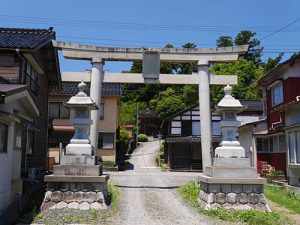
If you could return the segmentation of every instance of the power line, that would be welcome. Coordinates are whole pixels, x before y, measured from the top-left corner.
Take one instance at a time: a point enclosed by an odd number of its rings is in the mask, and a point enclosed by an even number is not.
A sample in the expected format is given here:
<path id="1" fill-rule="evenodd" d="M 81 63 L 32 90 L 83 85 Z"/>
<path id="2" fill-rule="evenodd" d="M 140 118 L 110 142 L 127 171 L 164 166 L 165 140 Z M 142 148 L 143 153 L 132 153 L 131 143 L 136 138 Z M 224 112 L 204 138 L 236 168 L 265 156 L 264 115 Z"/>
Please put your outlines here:
<path id="1" fill-rule="evenodd" d="M 300 20 L 300 17 L 298 18 L 285 26 L 275 31 L 270 34 L 267 35 L 260 39 L 260 41 L 261 41 L 274 35 L 284 30 L 294 24 Z"/>
<path id="2" fill-rule="evenodd" d="M 219 25 L 211 25 L 201 26 L 199 25 L 173 24 L 174 25 L 166 24 L 129 23 L 119 22 L 113 22 L 90 20 L 81 20 L 59 19 L 54 18 L 34 17 L 18 16 L 4 15 L 0 15 L 0 20 L 7 20 L 10 22 L 19 22 L 29 24 L 38 24 L 64 26 L 78 27 L 91 28 L 100 27 L 103 29 L 125 29 L 148 30 L 167 30 L 195 32 L 205 31 L 206 32 L 238 32 L 242 29 L 246 29 L 255 30 L 258 32 L 267 32 L 278 31 L 278 27 L 272 26 L 243 26 L 245 27 L 228 25 L 229 26 Z M 285 30 L 285 32 L 300 32 L 300 29 L 296 30 L 295 29 L 291 30 Z"/>

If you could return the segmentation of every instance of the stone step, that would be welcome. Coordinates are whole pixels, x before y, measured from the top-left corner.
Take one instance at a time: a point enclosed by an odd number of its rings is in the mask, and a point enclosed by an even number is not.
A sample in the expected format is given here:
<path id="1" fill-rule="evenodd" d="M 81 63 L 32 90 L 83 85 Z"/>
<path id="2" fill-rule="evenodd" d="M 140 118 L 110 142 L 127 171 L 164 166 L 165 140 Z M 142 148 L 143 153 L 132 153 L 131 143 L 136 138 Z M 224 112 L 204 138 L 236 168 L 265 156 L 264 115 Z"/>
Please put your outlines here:
<path id="1" fill-rule="evenodd" d="M 249 167 L 220 167 L 212 166 L 210 167 L 206 167 L 204 170 L 204 175 L 211 177 L 218 178 L 258 178 L 259 176 L 255 168 Z"/>

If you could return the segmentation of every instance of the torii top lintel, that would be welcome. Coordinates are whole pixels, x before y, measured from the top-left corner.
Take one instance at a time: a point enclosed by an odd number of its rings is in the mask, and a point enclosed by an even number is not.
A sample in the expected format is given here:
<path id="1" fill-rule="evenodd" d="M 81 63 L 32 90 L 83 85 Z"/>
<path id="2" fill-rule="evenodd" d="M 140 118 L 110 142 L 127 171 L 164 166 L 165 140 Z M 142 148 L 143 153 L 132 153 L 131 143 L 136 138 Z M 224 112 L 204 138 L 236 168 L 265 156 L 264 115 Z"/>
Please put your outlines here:
<path id="1" fill-rule="evenodd" d="M 73 59 L 90 60 L 93 58 L 100 58 L 104 60 L 111 61 L 124 61 L 143 60 L 143 53 L 146 51 L 150 51 L 157 52 L 160 56 L 160 61 L 173 62 L 196 62 L 201 59 L 205 59 L 211 62 L 229 62 L 236 61 L 239 55 L 247 52 L 249 45 L 244 45 L 227 47 L 215 48 L 196 48 L 192 49 L 180 48 L 129 48 L 109 47 L 81 44 L 69 42 L 65 42 L 53 40 L 52 42 L 54 47 L 62 50 L 63 54 L 65 58 Z"/>

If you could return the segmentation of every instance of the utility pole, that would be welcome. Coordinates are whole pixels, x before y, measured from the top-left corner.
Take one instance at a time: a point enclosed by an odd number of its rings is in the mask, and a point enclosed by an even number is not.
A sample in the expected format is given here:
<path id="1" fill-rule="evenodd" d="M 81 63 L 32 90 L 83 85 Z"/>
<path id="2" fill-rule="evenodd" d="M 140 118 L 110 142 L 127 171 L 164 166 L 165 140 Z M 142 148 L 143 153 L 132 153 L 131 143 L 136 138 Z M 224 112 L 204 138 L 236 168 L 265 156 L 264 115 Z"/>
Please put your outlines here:
<path id="1" fill-rule="evenodd" d="M 137 102 L 136 109 L 136 149 L 138 146 L 138 139 L 139 129 L 138 125 L 139 125 L 138 121 L 139 107 L 139 102 Z"/>

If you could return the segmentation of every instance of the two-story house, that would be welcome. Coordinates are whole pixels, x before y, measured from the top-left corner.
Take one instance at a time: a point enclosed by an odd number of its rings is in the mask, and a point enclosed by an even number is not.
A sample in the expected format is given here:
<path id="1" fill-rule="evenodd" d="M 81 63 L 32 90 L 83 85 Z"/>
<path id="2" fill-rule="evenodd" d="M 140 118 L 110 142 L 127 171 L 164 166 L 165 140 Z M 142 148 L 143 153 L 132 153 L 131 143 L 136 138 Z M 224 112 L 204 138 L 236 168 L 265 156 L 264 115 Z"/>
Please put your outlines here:
<path id="1" fill-rule="evenodd" d="M 69 100 L 70 97 L 78 93 L 78 85 L 82 80 L 87 83 L 87 88 L 86 92 L 89 96 L 90 86 L 90 77 L 91 73 L 88 71 L 85 73 L 63 73 L 62 78 L 62 83 L 61 87 L 50 89 L 49 110 L 49 118 L 51 121 L 51 132 L 49 136 L 49 157 L 55 158 L 55 163 L 59 163 L 60 152 L 59 149 L 59 145 L 61 142 L 63 148 L 67 145 L 74 134 L 74 129 L 69 120 L 73 112 L 68 110 L 63 103 Z M 102 83 L 102 93 L 99 117 L 99 126 L 98 147 L 95 152 L 97 156 L 101 157 L 103 161 L 116 161 L 116 144 L 117 138 L 119 109 L 120 105 L 120 100 L 122 93 L 122 88 L 120 84 L 106 83 Z"/>
<path id="2" fill-rule="evenodd" d="M 282 152 L 281 157 L 277 157 L 277 159 L 273 164 L 276 169 L 287 170 L 288 182 L 293 185 L 300 186 L 300 108 L 299 104 L 300 96 L 300 56 L 297 56 L 286 61 L 281 64 L 270 73 L 264 76 L 258 83 L 263 89 L 266 94 L 266 106 L 268 130 L 267 139 L 269 136 L 269 157 L 272 158 L 278 152 Z M 265 147 L 261 149 L 265 152 Z"/>
<path id="3" fill-rule="evenodd" d="M 57 86 L 60 82 L 60 73 L 57 50 L 52 47 L 52 40 L 55 39 L 55 33 L 52 28 L 46 29 L 30 29 L 8 28 L 0 28 L 0 90 L 1 94 L 0 99 L 0 207 L 0 221 L 10 222 L 21 205 L 25 204 L 35 190 L 40 187 L 43 182 L 43 176 L 47 168 L 48 122 L 48 90 L 50 86 Z"/>
<path id="4" fill-rule="evenodd" d="M 259 172 L 262 168 L 261 165 L 268 164 L 276 170 L 282 170 L 287 172 L 288 182 L 292 185 L 300 186 L 300 108 L 299 103 L 300 97 L 300 56 L 296 56 L 280 64 L 272 71 L 264 76 L 258 81 L 258 86 L 263 90 L 264 112 L 264 119 L 247 123 L 240 127 L 240 135 L 247 141 L 247 145 L 253 152 L 257 154 L 257 165 Z"/>

